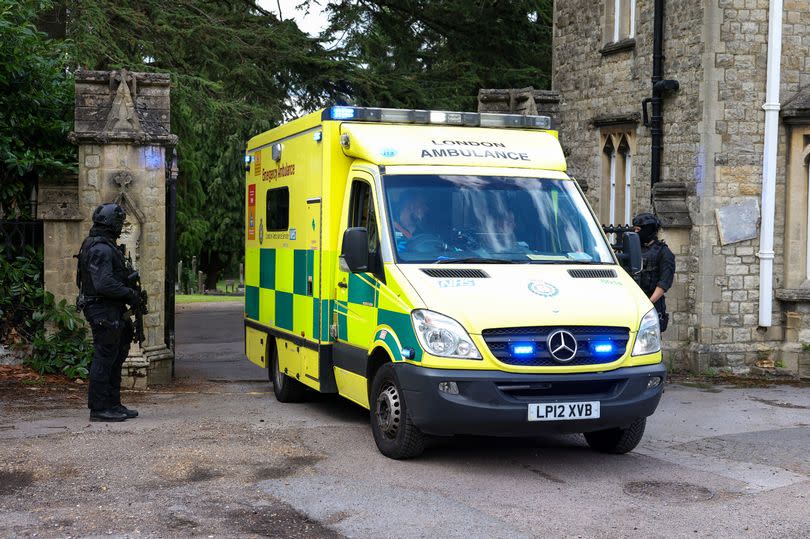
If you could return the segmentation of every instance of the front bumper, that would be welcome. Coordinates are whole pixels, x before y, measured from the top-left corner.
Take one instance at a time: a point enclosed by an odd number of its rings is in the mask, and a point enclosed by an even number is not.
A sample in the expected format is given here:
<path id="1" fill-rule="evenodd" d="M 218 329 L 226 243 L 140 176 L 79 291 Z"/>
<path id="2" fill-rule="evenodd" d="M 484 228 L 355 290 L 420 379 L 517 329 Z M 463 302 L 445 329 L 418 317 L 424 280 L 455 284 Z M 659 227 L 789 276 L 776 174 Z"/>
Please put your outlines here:
<path id="1" fill-rule="evenodd" d="M 398 363 L 395 368 L 413 423 L 425 433 L 437 435 L 469 434 L 474 435 L 527 436 L 543 433 L 566 433 L 587 432 L 630 425 L 636 419 L 652 415 L 661 397 L 666 371 L 662 363 L 645 366 L 621 368 L 606 372 L 571 374 L 518 374 L 495 371 L 448 370 L 426 368 L 406 363 Z M 528 421 L 528 404 L 533 403 L 561 403 L 599 400 L 601 411 L 599 419 L 547 421 Z M 454 395 L 439 391 L 439 382 L 452 381 L 458 385 L 459 394 Z M 661 377 L 661 384 L 651 389 L 646 388 L 651 377 Z"/>

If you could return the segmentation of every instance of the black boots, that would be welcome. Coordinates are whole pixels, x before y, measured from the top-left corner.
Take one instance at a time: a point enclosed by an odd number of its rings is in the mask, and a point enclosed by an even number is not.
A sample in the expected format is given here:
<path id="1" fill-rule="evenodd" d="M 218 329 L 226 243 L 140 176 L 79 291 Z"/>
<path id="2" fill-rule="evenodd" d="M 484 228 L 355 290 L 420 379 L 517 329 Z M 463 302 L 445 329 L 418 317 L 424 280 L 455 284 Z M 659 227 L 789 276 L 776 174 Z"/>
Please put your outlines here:
<path id="1" fill-rule="evenodd" d="M 127 415 L 113 408 L 109 409 L 103 410 L 90 410 L 90 422 L 120 422 L 127 419 Z"/>
<path id="2" fill-rule="evenodd" d="M 123 413 L 125 414 L 127 419 L 131 419 L 139 416 L 138 410 L 130 409 L 121 404 L 118 405 L 113 407 L 112 410 L 116 412 Z"/>
<path id="3" fill-rule="evenodd" d="M 119 404 L 111 408 L 103 410 L 91 410 L 90 415 L 90 421 L 95 422 L 118 422 L 134 418 L 138 416 L 138 411 L 133 409 L 129 409 L 124 406 Z"/>

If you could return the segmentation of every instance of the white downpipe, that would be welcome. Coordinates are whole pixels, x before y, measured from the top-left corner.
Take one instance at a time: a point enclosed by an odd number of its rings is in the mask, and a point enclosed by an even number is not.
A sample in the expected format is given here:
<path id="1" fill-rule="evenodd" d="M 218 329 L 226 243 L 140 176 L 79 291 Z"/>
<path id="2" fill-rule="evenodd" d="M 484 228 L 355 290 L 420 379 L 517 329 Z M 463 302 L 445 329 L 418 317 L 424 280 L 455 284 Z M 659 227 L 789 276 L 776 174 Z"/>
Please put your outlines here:
<path id="1" fill-rule="evenodd" d="M 762 107 L 765 111 L 765 136 L 763 156 L 763 175 L 761 200 L 762 212 L 759 258 L 760 262 L 760 281 L 759 326 L 770 327 L 772 323 L 774 236 L 775 190 L 776 161 L 778 140 L 779 102 L 783 4 L 783 0 L 770 0 L 768 42 L 766 100 Z"/>

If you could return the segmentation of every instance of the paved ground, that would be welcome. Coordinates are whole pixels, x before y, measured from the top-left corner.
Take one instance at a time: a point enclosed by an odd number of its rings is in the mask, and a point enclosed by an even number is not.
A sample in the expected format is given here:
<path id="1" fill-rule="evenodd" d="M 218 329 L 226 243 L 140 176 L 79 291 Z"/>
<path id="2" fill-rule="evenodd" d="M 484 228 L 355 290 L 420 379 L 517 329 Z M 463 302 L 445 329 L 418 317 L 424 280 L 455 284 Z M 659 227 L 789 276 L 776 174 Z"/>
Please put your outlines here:
<path id="1" fill-rule="evenodd" d="M 120 424 L 88 423 L 81 388 L 0 387 L 0 536 L 81 537 L 120 536 L 145 537 L 465 537 L 808 537 L 810 528 L 810 388 L 783 386 L 749 389 L 670 385 L 638 451 L 621 457 L 592 454 L 579 436 L 518 440 L 462 438 L 438 443 L 417 461 L 393 462 L 375 451 L 365 412 L 341 399 L 321 397 L 304 404 L 284 405 L 274 400 L 264 372 L 242 358 L 240 305 L 185 305 L 178 316 L 178 384 L 126 397 L 141 410 L 142 417 Z"/>

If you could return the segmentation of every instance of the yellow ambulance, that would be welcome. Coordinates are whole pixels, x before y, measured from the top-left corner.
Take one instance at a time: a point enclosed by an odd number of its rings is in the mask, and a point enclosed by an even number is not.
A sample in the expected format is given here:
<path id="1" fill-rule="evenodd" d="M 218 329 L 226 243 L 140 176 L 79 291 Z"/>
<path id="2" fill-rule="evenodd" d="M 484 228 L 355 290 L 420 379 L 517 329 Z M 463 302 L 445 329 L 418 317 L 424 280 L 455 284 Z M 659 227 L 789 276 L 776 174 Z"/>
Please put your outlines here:
<path id="1" fill-rule="evenodd" d="M 620 263 L 577 183 L 567 175 L 564 155 L 548 117 L 336 106 L 316 112 L 251 138 L 246 150 L 245 223 L 245 353 L 251 361 L 267 369 L 279 402 L 301 401 L 308 391 L 335 393 L 369 410 L 373 437 L 381 453 L 395 459 L 419 456 L 429 436 L 472 435 L 529 436 L 547 432 L 581 432 L 594 450 L 624 454 L 640 442 L 647 418 L 657 408 L 664 382 L 658 318 L 652 305 Z M 636 272 L 640 259 L 637 235 L 623 235 L 629 263 Z"/>

